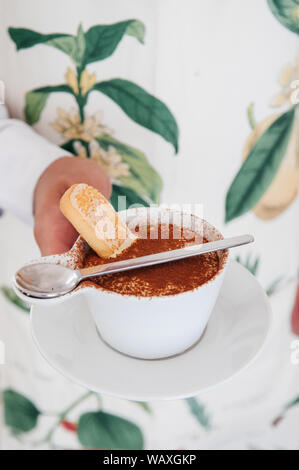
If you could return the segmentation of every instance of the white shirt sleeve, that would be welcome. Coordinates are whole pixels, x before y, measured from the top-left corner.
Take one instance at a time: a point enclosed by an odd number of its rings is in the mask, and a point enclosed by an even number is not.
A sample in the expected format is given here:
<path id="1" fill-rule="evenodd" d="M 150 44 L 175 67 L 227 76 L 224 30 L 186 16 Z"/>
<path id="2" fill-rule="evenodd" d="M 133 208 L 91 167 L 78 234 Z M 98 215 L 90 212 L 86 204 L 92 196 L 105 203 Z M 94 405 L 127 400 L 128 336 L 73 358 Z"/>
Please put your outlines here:
<path id="1" fill-rule="evenodd" d="M 38 179 L 41 174 L 49 164 L 61 156 L 70 155 L 70 153 L 51 143 L 47 140 L 39 135 L 29 126 L 23 122 L 15 119 L 0 119 L 0 207 L 11 212 L 26 223 L 33 224 L 33 218 L 32 210 L 33 206 L 33 192 Z"/>

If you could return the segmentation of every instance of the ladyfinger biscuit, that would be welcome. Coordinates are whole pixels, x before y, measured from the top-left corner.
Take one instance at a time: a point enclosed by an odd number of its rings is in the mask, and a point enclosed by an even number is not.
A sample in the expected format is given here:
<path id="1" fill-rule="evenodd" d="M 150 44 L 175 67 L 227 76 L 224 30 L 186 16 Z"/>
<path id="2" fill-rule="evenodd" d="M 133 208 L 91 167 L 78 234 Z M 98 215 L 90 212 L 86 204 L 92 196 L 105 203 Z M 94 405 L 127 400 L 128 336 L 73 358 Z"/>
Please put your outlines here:
<path id="1" fill-rule="evenodd" d="M 93 250 L 102 258 L 110 258 L 114 257 L 130 246 L 137 238 L 120 219 L 112 206 L 104 196 L 96 189 L 86 184 L 75 184 L 65 192 L 60 201 L 60 208 L 65 217 L 67 218 L 78 232 L 86 241 Z"/>

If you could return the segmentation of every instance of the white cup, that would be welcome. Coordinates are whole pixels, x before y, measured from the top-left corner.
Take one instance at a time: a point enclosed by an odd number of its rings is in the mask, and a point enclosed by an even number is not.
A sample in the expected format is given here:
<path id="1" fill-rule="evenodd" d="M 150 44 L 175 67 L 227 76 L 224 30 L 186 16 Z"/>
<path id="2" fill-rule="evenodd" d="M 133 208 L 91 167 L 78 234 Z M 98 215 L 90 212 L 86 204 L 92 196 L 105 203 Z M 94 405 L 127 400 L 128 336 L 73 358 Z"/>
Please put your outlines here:
<path id="1" fill-rule="evenodd" d="M 218 251 L 220 267 L 215 277 L 206 283 L 191 291 L 169 296 L 141 297 L 129 296 L 94 288 L 82 289 L 98 331 L 104 341 L 119 352 L 136 358 L 149 359 L 156 359 L 169 357 L 184 352 L 199 340 L 207 325 L 221 287 L 228 260 L 228 250 Z M 138 208 L 118 213 L 121 218 L 131 224 L 143 223 L 149 220 L 153 223 L 169 221 L 169 216 L 181 216 L 181 213 L 157 208 Z M 209 242 L 224 238 L 219 231 L 202 219 L 191 215 L 184 218 L 184 227 L 190 228 L 203 235 Z"/>
<path id="2" fill-rule="evenodd" d="M 156 359 L 168 357 L 184 352 L 199 340 L 206 327 L 219 293 L 228 262 L 228 250 L 222 250 L 217 252 L 219 259 L 219 269 L 216 275 L 206 283 L 193 290 L 170 296 L 138 297 L 119 294 L 99 288 L 84 286 L 58 298 L 48 299 L 31 299 L 16 290 L 17 295 L 25 301 L 33 304 L 52 305 L 56 303 L 66 302 L 76 296 L 84 294 L 97 329 L 103 340 L 113 348 L 124 354 L 137 358 L 148 359 Z M 177 224 L 183 222 L 183 227 L 190 228 L 208 240 L 213 241 L 224 238 L 220 232 L 204 220 L 194 215 L 154 207 L 148 208 L 143 207 L 120 212 L 119 215 L 131 228 L 139 224 L 150 223 L 154 225 L 160 222 Z M 59 263 L 72 268 L 82 268 L 78 262 L 78 252 L 82 254 L 82 259 L 89 248 L 80 236 L 72 249 L 65 254 L 48 256 L 31 262 Z"/>

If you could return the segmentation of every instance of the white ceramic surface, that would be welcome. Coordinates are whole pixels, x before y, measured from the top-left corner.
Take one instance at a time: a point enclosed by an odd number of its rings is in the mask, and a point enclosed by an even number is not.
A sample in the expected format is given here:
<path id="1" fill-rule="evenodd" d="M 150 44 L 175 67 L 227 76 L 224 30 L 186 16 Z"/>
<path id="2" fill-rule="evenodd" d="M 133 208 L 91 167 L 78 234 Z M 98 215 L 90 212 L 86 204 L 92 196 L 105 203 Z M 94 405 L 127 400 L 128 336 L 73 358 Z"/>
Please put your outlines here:
<path id="1" fill-rule="evenodd" d="M 85 294 L 88 305 L 101 336 L 110 346 L 121 352 L 130 356 L 145 359 L 157 359 L 181 353 L 194 344 L 201 336 L 206 326 L 218 296 L 222 283 L 227 263 L 227 251 L 217 253 L 220 259 L 225 258 L 223 265 L 214 279 L 194 290 L 173 296 L 157 297 L 141 297 L 127 296 L 96 289 L 89 289 Z M 122 213 L 131 227 L 138 224 L 151 224 L 155 225 L 159 222 L 177 222 L 187 228 L 192 228 L 210 241 L 224 237 L 217 230 L 205 221 L 189 214 L 181 222 L 181 213 L 157 208 L 146 209 L 140 208 Z M 169 220 L 170 214 L 173 220 Z"/>
<path id="2" fill-rule="evenodd" d="M 199 391 L 209 388 L 227 380 L 250 363 L 261 349 L 270 327 L 271 313 L 268 299 L 259 283 L 247 270 L 233 260 L 228 267 L 221 291 L 206 330 L 200 341 L 188 351 L 172 358 L 156 360 L 144 360 L 131 358 L 117 352 L 105 344 L 99 336 L 83 296 L 79 296 L 57 305 L 33 305 L 31 315 L 33 336 L 40 351 L 53 367 L 75 382 L 92 390 L 132 400 L 176 399 L 196 395 Z"/>
<path id="3" fill-rule="evenodd" d="M 169 297 L 137 298 L 130 296 L 124 296 L 112 293 L 103 293 L 97 289 L 90 289 L 85 295 L 89 309 L 93 317 L 98 330 L 103 339 L 112 347 L 129 356 L 145 359 L 157 359 L 181 353 L 198 341 L 206 326 L 218 296 L 223 279 L 224 271 L 215 280 L 193 291 Z"/>

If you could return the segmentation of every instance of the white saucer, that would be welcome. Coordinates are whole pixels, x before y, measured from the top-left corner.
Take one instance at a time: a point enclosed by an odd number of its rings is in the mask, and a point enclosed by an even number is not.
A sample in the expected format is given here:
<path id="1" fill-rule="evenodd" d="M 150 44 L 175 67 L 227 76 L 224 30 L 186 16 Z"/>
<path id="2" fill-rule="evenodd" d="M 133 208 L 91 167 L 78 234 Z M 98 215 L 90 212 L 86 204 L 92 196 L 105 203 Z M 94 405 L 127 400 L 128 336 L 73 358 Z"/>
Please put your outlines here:
<path id="1" fill-rule="evenodd" d="M 54 368 L 76 383 L 95 391 L 127 399 L 146 401 L 162 399 L 177 399 L 196 395 L 200 391 L 216 385 L 227 380 L 246 366 L 254 359 L 264 343 L 270 326 L 271 316 L 269 302 L 262 288 L 254 277 L 238 263 L 231 262 L 226 275 L 221 292 L 204 335 L 198 343 L 185 353 L 172 358 L 156 360 L 143 360 L 127 357 L 112 349 L 102 341 L 97 332 L 83 296 L 77 296 L 63 303 L 52 306 L 33 305 L 31 314 L 33 336 L 41 353 Z"/>

